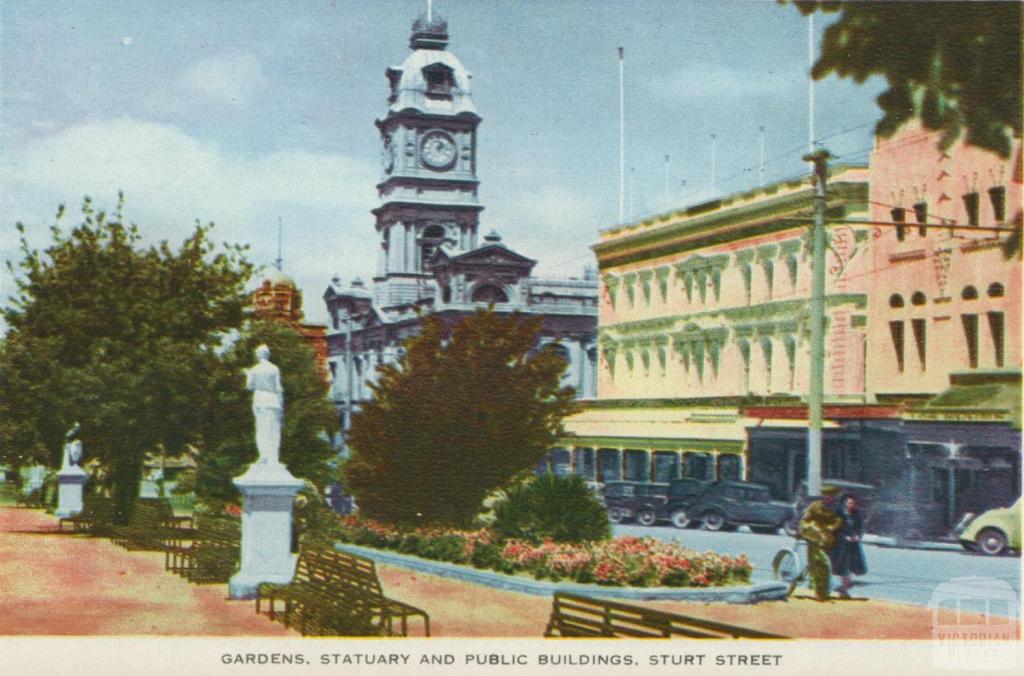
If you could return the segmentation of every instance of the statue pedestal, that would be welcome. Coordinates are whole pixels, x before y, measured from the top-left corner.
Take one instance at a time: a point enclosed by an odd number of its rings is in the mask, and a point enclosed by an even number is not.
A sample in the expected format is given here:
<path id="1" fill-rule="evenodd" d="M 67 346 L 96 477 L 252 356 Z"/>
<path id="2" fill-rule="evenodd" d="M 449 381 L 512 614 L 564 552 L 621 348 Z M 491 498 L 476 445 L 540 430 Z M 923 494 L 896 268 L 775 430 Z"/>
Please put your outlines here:
<path id="1" fill-rule="evenodd" d="M 295 559 L 291 552 L 292 510 L 295 496 L 304 483 L 290 474 L 284 465 L 255 462 L 244 474 L 233 481 L 243 495 L 243 505 L 240 571 L 232 577 L 229 583 L 229 597 L 236 599 L 255 598 L 260 583 L 289 583 L 294 575 Z"/>
<path id="2" fill-rule="evenodd" d="M 89 475 L 80 467 L 76 465 L 63 468 L 57 475 L 58 481 L 58 505 L 55 512 L 55 516 L 62 518 L 72 517 L 82 512 L 83 508 L 83 486 Z"/>

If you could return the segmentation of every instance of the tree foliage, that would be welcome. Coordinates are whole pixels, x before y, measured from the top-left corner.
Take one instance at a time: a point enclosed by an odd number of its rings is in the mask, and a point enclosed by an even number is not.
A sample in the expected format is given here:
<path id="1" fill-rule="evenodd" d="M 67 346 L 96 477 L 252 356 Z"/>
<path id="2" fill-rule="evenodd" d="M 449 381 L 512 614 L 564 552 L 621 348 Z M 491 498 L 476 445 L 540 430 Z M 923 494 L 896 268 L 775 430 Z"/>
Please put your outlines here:
<path id="1" fill-rule="evenodd" d="M 966 131 L 966 142 L 1008 157 L 1011 150 L 1011 135 L 1021 135 L 1021 2 L 870 2 L 797 0 L 796 4 L 805 15 L 818 11 L 843 13 L 825 32 L 820 58 L 813 67 L 812 76 L 818 80 L 832 73 L 861 82 L 874 75 L 883 75 L 890 85 L 876 100 L 884 113 L 876 132 L 888 137 L 910 118 L 919 118 L 926 129 L 941 130 L 940 148 L 947 149 Z"/>
<path id="2" fill-rule="evenodd" d="M 548 538 L 556 542 L 568 542 L 575 543 L 607 539 L 611 537 L 611 526 L 605 509 L 580 475 L 572 475 L 564 477 L 551 473 L 547 473 L 509 488 L 505 498 L 497 502 L 494 508 L 495 518 L 491 529 L 500 537 L 506 539 L 520 539 L 538 543 Z"/>
<path id="3" fill-rule="evenodd" d="M 201 441 L 200 419 L 209 413 L 200 407 L 209 402 L 209 378 L 219 370 L 216 350 L 226 333 L 241 325 L 250 299 L 244 288 L 253 270 L 241 245 L 216 246 L 210 239 L 211 225 L 196 223 L 194 231 L 175 249 L 164 240 L 155 246 L 143 246 L 138 228 L 123 222 L 121 201 L 112 215 L 96 210 L 88 197 L 82 205 L 82 222 L 66 232 L 61 226 L 64 210 L 61 206 L 46 250 L 31 248 L 19 222 L 21 261 L 6 263 L 17 280 L 17 294 L 2 312 L 9 329 L 0 354 L 0 453 L 15 466 L 38 460 L 53 467 L 60 464 L 63 435 L 75 421 L 80 421 L 85 460 L 99 459 L 108 470 L 120 516 L 126 519 L 137 494 L 145 453 L 161 449 L 171 455 Z"/>
<path id="4" fill-rule="evenodd" d="M 572 410 L 574 390 L 558 386 L 566 361 L 552 349 L 536 349 L 541 319 L 501 318 L 492 309 L 471 315 L 449 329 L 437 315 L 426 316 L 420 334 L 405 343 L 407 351 L 397 364 L 381 367 L 373 398 L 355 415 L 347 438 L 353 453 L 343 468 L 343 476 L 364 515 L 393 523 L 468 526 L 488 493 L 508 484 L 513 477 L 535 466 L 562 433 L 561 419 Z"/>
<path id="5" fill-rule="evenodd" d="M 309 480 L 321 490 L 333 479 L 335 472 L 331 464 L 336 454 L 330 440 L 337 431 L 338 423 L 327 395 L 327 376 L 318 365 L 314 351 L 296 330 L 278 322 L 255 319 L 244 326 L 239 337 L 223 356 L 222 363 L 209 391 L 209 406 L 205 408 L 203 422 L 204 438 L 197 480 L 197 494 L 205 498 L 233 501 L 238 495 L 231 481 L 258 457 L 254 439 L 254 425 L 250 394 L 245 388 L 244 370 L 255 364 L 254 350 L 264 343 L 271 349 L 271 361 L 280 369 L 284 394 L 284 425 L 282 431 L 280 459 L 295 476 Z"/>

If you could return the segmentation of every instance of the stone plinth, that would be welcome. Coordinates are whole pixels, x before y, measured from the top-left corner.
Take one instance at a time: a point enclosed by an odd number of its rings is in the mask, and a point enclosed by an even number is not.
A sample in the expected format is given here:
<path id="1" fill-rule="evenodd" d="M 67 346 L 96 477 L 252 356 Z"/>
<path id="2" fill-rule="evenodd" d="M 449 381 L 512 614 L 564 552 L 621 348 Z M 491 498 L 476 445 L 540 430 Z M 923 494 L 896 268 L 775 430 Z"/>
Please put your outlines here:
<path id="1" fill-rule="evenodd" d="M 55 516 L 62 518 L 72 517 L 82 512 L 83 508 L 83 486 L 89 476 L 81 467 L 74 465 L 64 468 L 57 474 L 58 482 L 58 505 L 55 512 Z"/>
<path id="2" fill-rule="evenodd" d="M 292 512 L 294 498 L 304 483 L 290 474 L 284 465 L 256 462 L 251 465 L 246 473 L 233 480 L 243 496 L 243 505 L 240 571 L 232 577 L 229 583 L 229 596 L 236 599 L 255 598 L 260 583 L 287 583 L 293 578 L 295 558 L 291 552 L 291 540 L 293 523 Z"/>

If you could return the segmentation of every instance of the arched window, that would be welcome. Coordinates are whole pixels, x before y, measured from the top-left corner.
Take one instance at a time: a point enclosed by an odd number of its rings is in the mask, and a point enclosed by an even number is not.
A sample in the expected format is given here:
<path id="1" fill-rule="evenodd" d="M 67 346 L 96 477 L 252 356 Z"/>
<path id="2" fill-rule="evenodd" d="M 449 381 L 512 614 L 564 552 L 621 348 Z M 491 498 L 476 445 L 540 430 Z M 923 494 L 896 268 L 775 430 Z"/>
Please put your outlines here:
<path id="1" fill-rule="evenodd" d="M 454 82 L 453 72 L 451 68 L 441 63 L 434 63 L 423 68 L 422 72 L 426 85 L 426 93 L 428 97 L 445 98 L 450 98 Z"/>
<path id="2" fill-rule="evenodd" d="M 508 299 L 507 294 L 498 286 L 491 284 L 484 284 L 474 289 L 472 296 L 472 302 L 491 303 L 507 303 Z"/>
<path id="3" fill-rule="evenodd" d="M 987 290 L 988 297 L 998 298 L 1003 297 L 1005 293 L 1005 290 L 1003 285 L 997 282 L 990 285 Z"/>
<path id="4" fill-rule="evenodd" d="M 901 295 L 897 294 L 892 294 L 889 300 L 889 304 L 891 308 L 900 308 L 904 307 L 904 301 Z"/>
<path id="5" fill-rule="evenodd" d="M 421 265 L 423 270 L 429 269 L 430 260 L 440 244 L 444 241 L 445 235 L 445 229 L 439 225 L 432 225 L 425 228 L 422 232 L 420 240 L 421 254 Z"/>
<path id="6" fill-rule="evenodd" d="M 962 295 L 962 299 L 967 300 L 974 300 L 978 298 L 978 293 L 977 289 L 973 286 L 969 285 L 963 288 Z"/>
<path id="7" fill-rule="evenodd" d="M 911 303 L 916 306 L 920 306 L 926 304 L 926 297 L 924 293 L 919 290 L 912 295 L 911 299 Z"/>

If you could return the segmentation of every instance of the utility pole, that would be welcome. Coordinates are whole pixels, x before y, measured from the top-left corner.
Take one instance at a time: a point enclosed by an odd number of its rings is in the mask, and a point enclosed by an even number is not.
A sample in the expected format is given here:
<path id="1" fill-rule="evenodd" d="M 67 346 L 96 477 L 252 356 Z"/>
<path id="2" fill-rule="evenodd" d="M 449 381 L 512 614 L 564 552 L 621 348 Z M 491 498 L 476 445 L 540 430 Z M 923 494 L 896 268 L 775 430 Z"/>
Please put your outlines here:
<path id="1" fill-rule="evenodd" d="M 812 290 L 810 310 L 810 381 L 808 401 L 809 417 L 808 435 L 807 480 L 808 495 L 816 496 L 821 494 L 822 452 L 822 431 L 824 383 L 825 264 L 826 233 L 825 226 L 827 192 L 826 192 L 829 152 L 824 149 L 818 149 L 802 158 L 814 164 L 814 217 L 812 231 Z"/>

